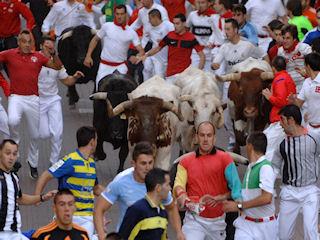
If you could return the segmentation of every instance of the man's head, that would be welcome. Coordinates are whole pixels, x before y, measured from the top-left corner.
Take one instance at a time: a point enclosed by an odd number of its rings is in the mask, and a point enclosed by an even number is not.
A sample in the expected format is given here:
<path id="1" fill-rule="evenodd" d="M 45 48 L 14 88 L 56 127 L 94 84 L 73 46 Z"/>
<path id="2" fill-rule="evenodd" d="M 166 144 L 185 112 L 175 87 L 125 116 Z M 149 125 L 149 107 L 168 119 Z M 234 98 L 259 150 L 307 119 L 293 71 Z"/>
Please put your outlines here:
<path id="1" fill-rule="evenodd" d="M 278 43 L 276 44 L 281 45 L 283 40 L 282 36 L 282 32 L 281 31 L 284 25 L 282 22 L 276 19 L 275 19 L 271 21 L 268 25 L 271 30 L 272 31 L 274 35 L 274 40 Z"/>
<path id="2" fill-rule="evenodd" d="M 134 168 L 134 172 L 136 179 L 136 180 L 141 181 L 143 182 L 147 173 L 153 168 L 154 164 L 154 150 L 151 144 L 147 142 L 140 142 L 138 143 L 137 143 L 133 151 L 132 156 L 132 164 Z"/>
<path id="3" fill-rule="evenodd" d="M 93 153 L 94 153 L 96 149 L 97 143 L 97 135 L 96 131 L 93 127 L 87 126 L 83 126 L 78 129 L 76 135 L 77 140 L 78 148 L 85 147 L 91 148 L 90 149 L 92 154 Z"/>
<path id="4" fill-rule="evenodd" d="M 311 76 L 312 71 L 315 72 L 319 72 L 320 70 L 320 54 L 318 53 L 313 52 L 313 53 L 308 54 L 304 57 L 306 70 L 308 75 Z"/>
<path id="5" fill-rule="evenodd" d="M 175 30 L 175 31 L 177 34 L 181 34 L 186 31 L 185 28 L 186 18 L 184 14 L 180 13 L 181 14 L 177 14 L 173 19 L 173 22 Z"/>
<path id="6" fill-rule="evenodd" d="M 157 9 L 153 9 L 149 12 L 148 16 L 149 14 L 149 21 L 152 26 L 155 27 L 161 24 L 162 20 L 161 14 L 159 10 Z"/>
<path id="7" fill-rule="evenodd" d="M 0 145 L 0 165 L 1 169 L 7 172 L 11 171 L 18 157 L 18 144 L 14 141 L 10 139 L 4 139 Z"/>
<path id="8" fill-rule="evenodd" d="M 125 5 L 122 4 L 115 6 L 114 17 L 117 23 L 121 24 L 125 24 L 127 20 L 127 10 Z"/>
<path id="9" fill-rule="evenodd" d="M 282 29 L 283 44 L 283 48 L 285 49 L 289 49 L 293 46 L 296 41 L 298 41 L 298 31 L 296 26 L 294 25 L 285 25 Z"/>
<path id="10" fill-rule="evenodd" d="M 284 57 L 280 56 L 277 56 L 273 59 L 272 64 L 272 68 L 274 72 L 278 72 L 281 71 L 286 70 L 286 61 Z"/>
<path id="11" fill-rule="evenodd" d="M 32 49 L 33 49 L 34 41 L 33 43 L 32 33 L 28 30 L 22 30 L 18 36 L 18 45 L 21 52 L 25 54 L 31 53 Z"/>
<path id="12" fill-rule="evenodd" d="M 267 140 L 266 135 L 262 132 L 253 132 L 247 137 L 246 144 L 246 151 L 250 161 L 251 159 L 252 158 L 252 154 L 255 153 L 257 155 L 264 155 L 266 152 L 267 144 Z M 256 159 L 252 159 L 253 160 L 258 160 Z"/>
<path id="13" fill-rule="evenodd" d="M 302 9 L 304 10 L 309 8 L 310 6 L 310 0 L 301 0 Z"/>
<path id="14" fill-rule="evenodd" d="M 289 135 L 293 133 L 295 128 L 300 125 L 301 125 L 302 120 L 302 116 L 300 110 L 298 106 L 291 104 L 284 107 L 279 111 L 280 119 L 280 124 L 283 128 L 285 132 L 285 133 Z"/>
<path id="15" fill-rule="evenodd" d="M 64 227 L 64 229 L 69 229 L 72 225 L 72 221 L 73 215 L 76 210 L 75 202 L 75 198 L 71 191 L 68 189 L 63 189 L 58 191 L 53 200 L 53 210 L 55 214 L 56 218 L 56 220 L 60 226 Z"/>
<path id="16" fill-rule="evenodd" d="M 145 178 L 145 182 L 146 188 L 148 193 L 155 192 L 160 199 L 163 200 L 167 199 L 169 191 L 171 190 L 170 181 L 170 177 L 169 172 L 159 168 L 154 168 L 148 172 Z"/>
<path id="17" fill-rule="evenodd" d="M 234 19 L 226 19 L 224 29 L 228 40 L 232 42 L 234 40 L 239 37 L 239 32 L 238 34 L 239 26 L 238 22 Z"/>
<path id="18" fill-rule="evenodd" d="M 53 39 L 47 36 L 44 36 L 41 41 L 40 48 L 41 48 L 45 55 L 52 55 L 55 51 L 55 43 Z"/>
<path id="19" fill-rule="evenodd" d="M 153 4 L 153 0 L 142 0 L 142 2 L 141 0 L 142 4 L 144 7 L 149 9 L 149 7 L 150 9 Z"/>
<path id="20" fill-rule="evenodd" d="M 247 11 L 245 6 L 241 4 L 240 4 L 233 6 L 233 11 L 234 19 L 238 22 L 239 26 L 243 26 L 241 25 L 245 24 L 246 20 L 246 15 Z"/>
<path id="21" fill-rule="evenodd" d="M 215 128 L 212 124 L 212 123 L 207 121 L 205 122 L 200 123 L 197 129 L 197 139 L 198 141 L 200 154 L 205 155 L 210 153 L 214 147 L 215 141 Z"/>
<path id="22" fill-rule="evenodd" d="M 218 14 L 222 14 L 229 9 L 233 8 L 232 7 L 232 5 L 229 0 L 215 0 L 213 5 L 214 9 Z"/>
<path id="23" fill-rule="evenodd" d="M 209 6 L 209 4 L 208 0 L 198 0 L 198 8 L 199 12 L 203 12 L 207 10 Z"/>
<path id="24" fill-rule="evenodd" d="M 302 7 L 301 0 L 289 0 L 287 3 L 286 7 L 287 9 L 288 15 L 291 19 L 294 16 L 301 16 L 302 14 Z"/>

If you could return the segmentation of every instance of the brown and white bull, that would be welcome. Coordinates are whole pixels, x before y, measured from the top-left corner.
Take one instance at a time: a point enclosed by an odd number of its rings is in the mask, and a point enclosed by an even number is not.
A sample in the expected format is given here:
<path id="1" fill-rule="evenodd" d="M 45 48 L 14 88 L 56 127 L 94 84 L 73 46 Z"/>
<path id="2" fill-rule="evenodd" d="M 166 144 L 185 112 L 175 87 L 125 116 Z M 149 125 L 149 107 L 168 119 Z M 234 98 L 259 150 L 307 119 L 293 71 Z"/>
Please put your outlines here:
<path id="1" fill-rule="evenodd" d="M 194 150 L 196 146 L 195 137 L 195 132 L 198 125 L 202 122 L 209 121 L 218 128 L 222 127 L 224 122 L 223 115 L 223 110 L 221 100 L 221 95 L 215 76 L 193 67 L 189 67 L 177 77 L 175 84 L 181 89 L 180 104 L 181 110 L 184 120 L 181 124 L 181 137 L 180 146 L 183 150 L 188 152 Z"/>
<path id="2" fill-rule="evenodd" d="M 240 146 L 246 145 L 246 138 L 249 133 L 254 130 L 258 130 L 262 131 L 269 120 L 269 113 L 271 109 L 270 103 L 263 97 L 262 92 L 263 89 L 269 87 L 273 78 L 273 75 L 271 67 L 267 61 L 249 58 L 244 61 L 235 65 L 232 69 L 232 73 L 221 76 L 217 76 L 217 79 L 221 81 L 229 81 L 231 82 L 228 93 L 228 107 L 231 119 L 232 119 L 236 139 L 236 143 L 233 151 L 239 153 L 240 151 Z"/>

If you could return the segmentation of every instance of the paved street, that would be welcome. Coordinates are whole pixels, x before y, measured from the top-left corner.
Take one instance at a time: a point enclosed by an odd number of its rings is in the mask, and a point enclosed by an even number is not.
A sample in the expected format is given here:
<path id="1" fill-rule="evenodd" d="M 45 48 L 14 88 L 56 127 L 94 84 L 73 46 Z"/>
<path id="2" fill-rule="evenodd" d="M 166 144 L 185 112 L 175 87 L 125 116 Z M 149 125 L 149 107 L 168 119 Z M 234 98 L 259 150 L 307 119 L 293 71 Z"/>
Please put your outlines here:
<path id="1" fill-rule="evenodd" d="M 80 126 L 92 124 L 92 105 L 88 97 L 93 87 L 93 83 L 85 85 L 78 85 L 78 91 L 81 98 L 75 110 L 70 110 L 67 104 L 66 91 L 66 87 L 60 85 L 60 94 L 63 98 L 62 102 L 64 115 L 64 126 L 63 145 L 61 155 L 62 156 L 72 151 L 76 148 L 75 132 Z M 30 206 L 21 206 L 22 220 L 22 229 L 26 230 L 39 227 L 47 224 L 52 217 L 51 205 L 50 201 L 38 207 Z M 106 185 L 116 174 L 116 170 L 118 167 L 118 150 L 114 150 L 110 144 L 105 143 L 104 147 L 107 153 L 107 159 L 97 163 L 97 168 L 99 180 L 101 184 Z M 36 182 L 29 177 L 29 170 L 25 161 L 28 141 L 28 134 L 25 122 L 22 125 L 21 130 L 22 136 L 20 146 L 20 159 L 22 162 L 23 167 L 19 172 L 20 182 L 23 193 L 33 193 Z M 40 147 L 39 174 L 49 167 L 49 159 L 50 149 L 49 140 L 42 140 Z M 217 137 L 217 145 L 220 147 L 226 147 L 227 143 L 226 133 L 224 129 L 219 129 Z M 109 227 L 110 231 L 114 231 L 117 220 L 118 210 L 115 205 L 107 217 L 113 220 Z M 295 239 L 302 239 L 302 227 L 301 220 L 299 220 Z M 46 190 L 56 189 L 57 181 L 52 181 Z M 239 171 L 242 177 L 245 170 L 245 166 L 240 166 Z M 173 157 L 177 157 L 178 152 L 178 148 L 176 145 Z M 6 107 L 7 103 L 2 94 L 2 104 Z M 124 167 L 129 167 L 129 161 L 127 161 Z M 172 235 L 172 231 L 169 231 L 169 235 Z"/>

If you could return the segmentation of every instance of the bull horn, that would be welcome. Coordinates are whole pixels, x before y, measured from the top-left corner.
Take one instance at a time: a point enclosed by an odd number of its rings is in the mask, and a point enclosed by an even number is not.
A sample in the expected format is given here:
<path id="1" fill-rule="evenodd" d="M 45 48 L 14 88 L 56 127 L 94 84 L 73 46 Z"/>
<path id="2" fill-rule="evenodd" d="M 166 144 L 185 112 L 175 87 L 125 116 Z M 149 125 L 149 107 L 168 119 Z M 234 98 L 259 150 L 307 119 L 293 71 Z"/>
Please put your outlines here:
<path id="1" fill-rule="evenodd" d="M 91 34 L 94 35 L 97 33 L 97 30 L 93 29 L 91 29 Z"/>
<path id="2" fill-rule="evenodd" d="M 129 100 L 125 101 L 117 105 L 113 110 L 113 116 L 116 116 L 120 114 L 129 108 L 132 107 L 133 103 L 133 101 L 132 100 Z"/>
<path id="3" fill-rule="evenodd" d="M 178 118 L 181 121 L 185 120 L 184 119 L 181 113 L 176 106 L 172 103 L 167 101 L 163 101 L 162 108 L 168 111 L 170 111 L 174 113 Z"/>
<path id="4" fill-rule="evenodd" d="M 223 82 L 228 81 L 239 81 L 241 78 L 241 73 L 229 73 L 231 74 L 221 75 L 223 76 L 216 75 L 216 79 L 219 81 Z"/>
<path id="5" fill-rule="evenodd" d="M 268 71 L 270 72 L 263 72 L 260 74 L 260 78 L 263 80 L 269 80 L 274 78 L 274 76 L 273 72 L 272 72 Z"/>
<path id="6" fill-rule="evenodd" d="M 235 163 L 244 165 L 248 165 L 249 164 L 249 160 L 246 158 L 238 154 L 231 152 L 227 151 L 226 153 L 228 153 L 231 157 Z"/>
<path id="7" fill-rule="evenodd" d="M 73 32 L 73 30 L 71 30 L 67 32 L 62 35 L 61 38 L 63 40 L 72 36 Z"/>
<path id="8" fill-rule="evenodd" d="M 91 94 L 89 97 L 90 100 L 106 100 L 107 98 L 107 92 L 96 92 L 98 93 Z"/>
<path id="9" fill-rule="evenodd" d="M 192 101 L 192 99 L 193 99 L 191 95 L 183 95 L 179 97 L 179 99 L 181 102 L 188 101 Z"/>

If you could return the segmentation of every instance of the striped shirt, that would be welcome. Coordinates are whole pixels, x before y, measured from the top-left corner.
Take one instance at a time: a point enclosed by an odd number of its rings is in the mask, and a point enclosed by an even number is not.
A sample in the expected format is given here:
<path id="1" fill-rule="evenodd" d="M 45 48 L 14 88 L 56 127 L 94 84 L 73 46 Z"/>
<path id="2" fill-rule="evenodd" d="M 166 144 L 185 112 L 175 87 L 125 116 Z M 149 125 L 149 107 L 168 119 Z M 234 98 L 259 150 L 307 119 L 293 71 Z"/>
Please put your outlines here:
<path id="1" fill-rule="evenodd" d="M 310 185 L 316 184 L 317 180 L 319 176 L 319 161 L 320 147 L 319 142 L 320 136 L 313 132 L 308 132 L 306 130 L 305 134 L 300 136 L 293 137 L 287 136 L 281 143 L 279 147 L 278 151 L 275 152 L 272 162 L 274 169 L 278 172 L 282 169 L 282 180 L 283 184 L 292 186 L 297 187 L 302 187 Z"/>
<path id="2" fill-rule="evenodd" d="M 61 160 L 60 160 L 49 169 L 49 171 L 54 177 L 59 179 L 59 189 L 70 189 L 75 197 L 77 211 L 73 214 L 76 216 L 93 216 L 94 198 L 93 189 L 97 182 L 95 162 L 92 158 L 85 159 L 81 152 L 77 149 L 76 151 L 71 153 L 67 155 Z"/>

